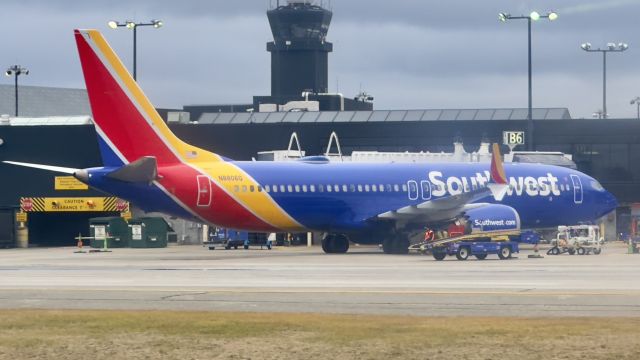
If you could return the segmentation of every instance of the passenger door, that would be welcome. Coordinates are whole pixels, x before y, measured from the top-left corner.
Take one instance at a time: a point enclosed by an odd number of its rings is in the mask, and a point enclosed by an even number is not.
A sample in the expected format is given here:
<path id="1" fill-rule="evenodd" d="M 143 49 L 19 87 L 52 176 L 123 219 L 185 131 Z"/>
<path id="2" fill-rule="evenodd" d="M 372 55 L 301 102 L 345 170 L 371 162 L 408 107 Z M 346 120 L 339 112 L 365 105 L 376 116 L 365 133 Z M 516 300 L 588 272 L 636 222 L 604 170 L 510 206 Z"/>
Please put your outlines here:
<path id="1" fill-rule="evenodd" d="M 577 204 L 582 204 L 583 200 L 583 189 L 581 181 L 579 176 L 575 175 L 570 175 L 572 181 L 574 192 L 574 203 Z"/>
<path id="2" fill-rule="evenodd" d="M 198 175 L 197 178 L 198 189 L 197 200 L 197 207 L 208 207 L 211 205 L 212 199 L 211 182 L 208 177 L 209 176 L 203 175 Z"/>

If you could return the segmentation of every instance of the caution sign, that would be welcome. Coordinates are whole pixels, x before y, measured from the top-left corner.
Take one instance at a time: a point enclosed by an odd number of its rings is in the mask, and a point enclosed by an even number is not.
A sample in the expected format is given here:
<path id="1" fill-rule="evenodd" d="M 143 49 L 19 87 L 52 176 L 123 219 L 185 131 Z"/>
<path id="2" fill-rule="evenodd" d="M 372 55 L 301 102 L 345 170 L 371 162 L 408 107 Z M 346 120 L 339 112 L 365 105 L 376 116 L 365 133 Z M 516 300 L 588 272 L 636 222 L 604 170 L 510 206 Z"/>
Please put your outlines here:
<path id="1" fill-rule="evenodd" d="M 88 185 L 81 182 L 72 176 L 55 176 L 55 190 L 88 190 Z"/>
<path id="2" fill-rule="evenodd" d="M 27 222 L 27 213 L 25 212 L 17 212 L 16 215 L 16 222 Z"/>
<path id="3" fill-rule="evenodd" d="M 34 198 L 21 198 L 20 203 L 22 212 L 120 212 L 129 210 L 129 203 L 115 197 L 73 197 L 71 198 L 57 197 L 46 198 L 42 197 L 36 197 Z"/>

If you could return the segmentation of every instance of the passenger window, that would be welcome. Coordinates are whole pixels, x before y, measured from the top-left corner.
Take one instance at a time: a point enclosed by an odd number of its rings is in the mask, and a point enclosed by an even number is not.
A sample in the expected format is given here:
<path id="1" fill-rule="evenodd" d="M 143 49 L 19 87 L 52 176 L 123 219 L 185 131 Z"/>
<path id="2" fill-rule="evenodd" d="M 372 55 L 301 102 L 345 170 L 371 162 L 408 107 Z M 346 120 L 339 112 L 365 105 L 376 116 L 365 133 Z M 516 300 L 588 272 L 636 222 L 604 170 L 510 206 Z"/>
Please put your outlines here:
<path id="1" fill-rule="evenodd" d="M 388 192 L 392 192 L 392 188 L 390 184 L 387 184 L 386 187 L 386 191 Z"/>
<path id="2" fill-rule="evenodd" d="M 402 186 L 402 190 L 403 192 L 407 192 L 408 191 L 407 186 L 408 185 L 404 184 Z"/>
<path id="3" fill-rule="evenodd" d="M 379 186 L 378 184 L 379 190 L 380 192 L 384 192 L 384 185 L 380 184 Z"/>
<path id="4" fill-rule="evenodd" d="M 277 193 L 278 191 L 278 187 L 277 185 L 273 185 L 272 189 L 274 193 Z"/>
<path id="5" fill-rule="evenodd" d="M 357 188 L 358 192 L 362 192 L 363 190 L 363 189 L 362 185 L 357 185 Z"/>
<path id="6" fill-rule="evenodd" d="M 300 186 L 299 185 L 295 185 L 295 191 L 296 193 L 300 192 Z"/>
<path id="7" fill-rule="evenodd" d="M 323 191 L 324 193 L 324 187 L 321 183 L 319 186 L 318 184 L 318 191 L 322 193 Z"/>
<path id="8" fill-rule="evenodd" d="M 234 192 L 239 192 L 240 188 L 239 185 L 235 185 L 234 188 Z"/>
<path id="9" fill-rule="evenodd" d="M 348 192 L 348 190 L 347 185 L 342 185 L 342 191 L 344 192 Z"/>
<path id="10" fill-rule="evenodd" d="M 265 185 L 265 190 L 268 194 L 270 191 L 270 186 L 269 185 Z"/>
<path id="11" fill-rule="evenodd" d="M 306 193 L 308 190 L 307 189 L 307 185 L 302 185 L 302 191 Z"/>
<path id="12" fill-rule="evenodd" d="M 372 192 L 377 192 L 377 187 L 376 185 L 372 185 L 371 188 Z"/>
<path id="13" fill-rule="evenodd" d="M 255 188 L 252 184 L 249 188 L 250 190 L 250 192 L 255 192 Z"/>
<path id="14" fill-rule="evenodd" d="M 247 187 L 248 186 L 244 185 L 242 187 L 242 192 L 247 192 Z"/>
<path id="15" fill-rule="evenodd" d="M 395 192 L 399 192 L 400 190 L 400 189 L 399 185 L 395 184 L 394 186 L 394 190 Z"/>
<path id="16" fill-rule="evenodd" d="M 367 183 L 364 187 L 365 188 L 365 192 L 369 192 L 370 191 L 370 187 Z"/>
<path id="17" fill-rule="evenodd" d="M 293 186 L 291 185 L 287 185 L 287 191 L 290 193 L 294 192 L 293 191 Z"/>
<path id="18" fill-rule="evenodd" d="M 315 185 L 310 185 L 310 190 L 311 192 L 315 192 Z"/>
<path id="19" fill-rule="evenodd" d="M 280 192 L 284 193 L 285 191 L 285 186 L 284 185 L 280 185 Z"/>
<path id="20" fill-rule="evenodd" d="M 328 193 L 329 192 L 332 192 L 332 187 L 331 185 L 327 185 L 326 189 Z"/>
<path id="21" fill-rule="evenodd" d="M 335 192 L 339 192 L 340 190 L 339 185 L 334 185 L 334 190 Z"/>

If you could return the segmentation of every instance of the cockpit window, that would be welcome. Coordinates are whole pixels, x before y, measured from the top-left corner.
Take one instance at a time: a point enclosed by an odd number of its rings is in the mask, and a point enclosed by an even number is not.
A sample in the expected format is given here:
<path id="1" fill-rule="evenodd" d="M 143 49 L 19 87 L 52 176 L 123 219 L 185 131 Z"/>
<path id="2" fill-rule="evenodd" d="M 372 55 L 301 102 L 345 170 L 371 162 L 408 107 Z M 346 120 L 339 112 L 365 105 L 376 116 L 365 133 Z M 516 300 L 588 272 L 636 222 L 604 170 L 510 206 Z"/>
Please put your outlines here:
<path id="1" fill-rule="evenodd" d="M 594 180 L 590 182 L 592 183 L 591 184 L 592 188 L 598 191 L 605 191 L 605 190 L 601 184 L 598 181 Z"/>

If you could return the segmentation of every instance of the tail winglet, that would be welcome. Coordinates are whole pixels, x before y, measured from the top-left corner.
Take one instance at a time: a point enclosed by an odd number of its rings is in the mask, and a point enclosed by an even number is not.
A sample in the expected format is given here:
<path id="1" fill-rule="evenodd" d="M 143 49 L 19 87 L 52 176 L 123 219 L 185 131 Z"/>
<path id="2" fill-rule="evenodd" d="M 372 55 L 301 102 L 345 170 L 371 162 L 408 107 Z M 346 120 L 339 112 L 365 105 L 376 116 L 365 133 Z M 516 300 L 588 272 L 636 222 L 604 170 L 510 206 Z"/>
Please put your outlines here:
<path id="1" fill-rule="evenodd" d="M 491 169 L 490 173 L 492 182 L 498 184 L 507 184 L 507 180 L 506 175 L 504 169 L 502 157 L 498 143 L 494 143 L 493 146 L 492 158 L 491 165 Z"/>
<path id="2" fill-rule="evenodd" d="M 490 174 L 491 176 L 491 180 L 488 186 L 492 194 L 497 201 L 501 201 L 506 194 L 509 185 L 507 179 L 504 169 L 502 157 L 498 143 L 494 143 L 493 146 L 491 166 Z"/>

